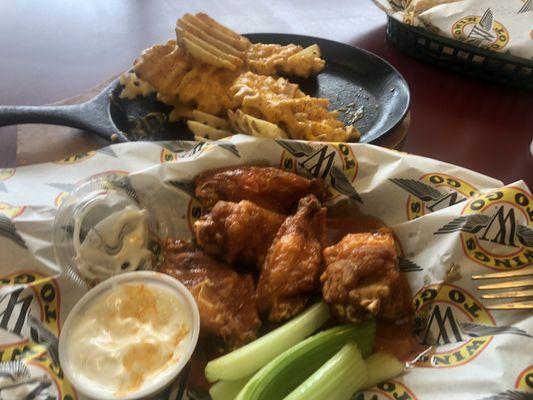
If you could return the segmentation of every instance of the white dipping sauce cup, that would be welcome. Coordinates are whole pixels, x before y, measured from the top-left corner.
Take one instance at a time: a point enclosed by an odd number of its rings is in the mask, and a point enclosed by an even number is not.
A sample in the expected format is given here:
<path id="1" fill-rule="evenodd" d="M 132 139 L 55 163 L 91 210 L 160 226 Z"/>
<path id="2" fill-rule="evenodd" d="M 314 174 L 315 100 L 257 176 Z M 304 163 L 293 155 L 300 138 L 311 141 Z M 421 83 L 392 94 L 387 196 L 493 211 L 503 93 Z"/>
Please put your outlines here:
<path id="1" fill-rule="evenodd" d="M 174 381 L 191 357 L 198 339 L 200 327 L 200 320 L 198 308 L 194 299 L 186 287 L 174 278 L 168 275 L 151 271 L 135 271 L 115 276 L 106 280 L 87 292 L 75 305 L 69 314 L 62 328 L 59 340 L 59 358 L 62 369 L 66 377 L 78 392 L 90 398 L 106 400 L 127 400 L 140 399 L 154 394 L 162 390 Z M 70 362 L 68 340 L 69 333 L 78 316 L 85 312 L 86 308 L 118 285 L 145 284 L 149 286 L 162 286 L 173 291 L 185 311 L 189 313 L 188 318 L 191 322 L 190 333 L 186 339 L 189 343 L 185 343 L 178 359 L 158 374 L 145 380 L 138 390 L 119 396 L 99 386 L 97 382 L 90 382 L 82 377 L 82 373 L 75 371 L 73 366 Z"/>

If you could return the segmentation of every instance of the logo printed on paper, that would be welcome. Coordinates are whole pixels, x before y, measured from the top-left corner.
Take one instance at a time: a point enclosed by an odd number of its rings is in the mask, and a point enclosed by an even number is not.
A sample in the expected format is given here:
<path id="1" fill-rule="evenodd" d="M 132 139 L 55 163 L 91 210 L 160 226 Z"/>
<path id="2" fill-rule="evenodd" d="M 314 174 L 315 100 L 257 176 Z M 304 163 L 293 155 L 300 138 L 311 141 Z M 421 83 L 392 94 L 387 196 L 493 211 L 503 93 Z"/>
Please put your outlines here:
<path id="1" fill-rule="evenodd" d="M 14 168 L 2 168 L 4 169 L 0 169 L 0 181 L 4 181 L 12 177 L 15 173 L 16 169 Z"/>
<path id="2" fill-rule="evenodd" d="M 516 382 L 515 383 L 515 388 L 518 389 L 523 390 L 527 392 L 533 392 L 533 365 L 530 365 L 521 372 L 517 378 Z"/>
<path id="3" fill-rule="evenodd" d="M 477 188 L 465 181 L 456 177 L 447 174 L 437 173 L 430 173 L 422 176 L 417 180 L 413 179 L 395 178 L 389 180 L 394 183 L 409 193 L 407 201 L 407 219 L 412 220 L 435 211 L 451 206 L 464 201 L 470 198 L 477 196 L 479 192 Z"/>
<path id="4" fill-rule="evenodd" d="M 105 178 L 110 181 L 113 180 L 117 180 L 129 174 L 129 172 L 121 170 L 112 170 L 108 171 L 105 171 L 85 178 L 74 184 L 70 185 L 67 184 L 67 186 L 71 186 L 73 191 L 77 187 L 82 185 L 94 179 L 101 178 Z M 64 199 L 69 195 L 68 191 L 63 190 L 55 198 L 54 203 L 58 208 Z"/>
<path id="5" fill-rule="evenodd" d="M 54 162 L 56 164 L 73 164 L 81 162 L 86 160 L 96 155 L 96 151 L 91 151 L 87 152 L 82 152 L 75 154 Z"/>
<path id="6" fill-rule="evenodd" d="M 504 48 L 509 42 L 510 36 L 507 30 L 503 24 L 495 20 L 491 9 L 489 7 L 482 16 L 472 15 L 463 17 L 454 23 L 451 28 L 451 32 L 454 39 L 473 44 L 473 45 L 491 50 L 499 50 Z"/>
<path id="7" fill-rule="evenodd" d="M 521 189 L 513 187 L 507 187 L 475 198 L 469 201 L 461 212 L 461 216 L 454 219 L 436 231 L 435 234 L 447 234 L 460 231 L 460 238 L 464 253 L 468 258 L 477 263 L 491 268 L 503 270 L 522 267 L 533 263 L 533 199 L 530 194 Z"/>
<path id="8" fill-rule="evenodd" d="M 315 147 L 305 143 L 282 141 L 281 140 L 276 142 L 285 149 L 281 154 L 279 166 L 280 168 L 291 172 L 298 173 L 304 172 L 318 178 L 324 179 L 328 185 L 328 189 L 330 194 L 330 199 L 340 195 L 344 195 L 358 201 L 362 201 L 352 185 L 357 175 L 358 169 L 358 162 L 350 146 L 342 143 L 332 143 L 320 145 Z"/>
<path id="9" fill-rule="evenodd" d="M 415 400 L 417 399 L 413 392 L 402 383 L 393 379 L 392 381 L 384 382 L 379 384 L 373 388 L 369 389 L 363 391 L 358 393 L 353 400 Z"/>
<path id="10" fill-rule="evenodd" d="M 160 155 L 160 163 L 172 162 L 177 160 L 178 158 L 178 154 L 166 148 L 162 148 Z"/>
<path id="11" fill-rule="evenodd" d="M 204 142 L 190 142 L 186 141 L 164 142 L 159 144 L 163 147 L 160 154 L 160 162 L 162 163 L 175 161 L 180 158 L 185 159 L 189 158 L 194 159 L 211 149 L 219 148 L 231 153 L 237 158 L 241 157 L 236 145 L 227 140 L 218 140 L 220 141 Z"/>
<path id="12" fill-rule="evenodd" d="M 0 214 L 2 214 L 12 219 L 13 219 L 19 216 L 24 212 L 25 208 L 24 206 L 13 206 L 9 204 L 0 202 Z"/>
<path id="13" fill-rule="evenodd" d="M 487 328 L 495 327 L 494 319 L 480 302 L 465 290 L 454 285 L 448 284 L 433 284 L 423 288 L 414 297 L 415 316 L 419 322 L 416 331 L 416 335 L 422 344 L 436 346 L 436 348 L 420 358 L 416 365 L 422 367 L 440 368 L 447 367 L 455 367 L 469 362 L 481 353 L 492 340 L 492 336 L 479 336 L 469 334 L 469 330 L 473 330 L 470 326 L 479 326 Z"/>
<path id="14" fill-rule="evenodd" d="M 58 338 L 60 327 L 60 293 L 58 285 L 55 279 L 34 271 L 27 270 L 14 272 L 0 279 L 0 327 L 4 332 L 0 340 L 0 361 L 5 362 L 22 360 L 27 367 L 25 373 L 31 376 L 40 376 L 46 378 L 27 387 L 35 399 L 41 396 L 66 400 L 77 399 L 76 395 L 69 383 L 65 380 L 59 364 L 58 355 Z"/>

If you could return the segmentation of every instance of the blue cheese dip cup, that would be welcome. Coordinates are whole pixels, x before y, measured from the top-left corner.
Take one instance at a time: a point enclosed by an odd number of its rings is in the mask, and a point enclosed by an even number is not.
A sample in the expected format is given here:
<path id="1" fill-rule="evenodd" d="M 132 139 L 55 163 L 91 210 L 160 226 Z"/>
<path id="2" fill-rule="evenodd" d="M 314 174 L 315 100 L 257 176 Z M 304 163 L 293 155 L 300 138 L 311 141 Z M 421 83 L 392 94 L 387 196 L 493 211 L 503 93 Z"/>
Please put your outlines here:
<path id="1" fill-rule="evenodd" d="M 66 377 L 80 394 L 95 399 L 141 399 L 159 392 L 174 381 L 189 360 L 198 340 L 200 321 L 197 305 L 187 288 L 177 280 L 167 275 L 151 271 L 137 271 L 122 274 L 106 280 L 89 291 L 74 305 L 63 326 L 59 340 L 59 355 L 60 363 Z"/>

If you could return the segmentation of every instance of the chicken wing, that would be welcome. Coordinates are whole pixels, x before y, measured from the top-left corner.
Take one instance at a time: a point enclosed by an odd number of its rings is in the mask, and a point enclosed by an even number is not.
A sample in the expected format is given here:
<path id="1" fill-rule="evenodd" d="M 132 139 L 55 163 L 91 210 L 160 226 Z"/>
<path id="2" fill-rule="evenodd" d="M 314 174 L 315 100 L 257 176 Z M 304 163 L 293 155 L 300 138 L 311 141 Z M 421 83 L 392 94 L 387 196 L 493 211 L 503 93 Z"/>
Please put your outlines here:
<path id="1" fill-rule="evenodd" d="M 326 269 L 320 277 L 324 301 L 329 304 L 334 315 L 342 322 L 357 322 L 375 315 L 388 319 L 400 318 L 404 308 L 403 292 L 401 285 L 399 268 L 393 235 L 389 229 L 383 228 L 377 232 L 348 234 L 337 244 L 326 248 L 323 253 Z"/>
<path id="2" fill-rule="evenodd" d="M 194 224 L 194 229 L 197 242 L 207 253 L 231 264 L 235 263 L 246 266 L 252 266 L 258 269 L 262 267 L 267 252 L 279 228 L 285 219 L 285 216 L 261 207 L 247 200 L 237 203 L 222 201 L 217 202 L 210 213 L 205 216 Z"/>
<path id="3" fill-rule="evenodd" d="M 310 295 L 318 288 L 320 268 L 322 263 L 322 247 L 325 240 L 325 224 L 326 210 L 314 195 L 309 195 L 299 201 L 298 209 L 295 215 L 287 218 L 280 228 L 268 252 L 259 280 L 257 290 L 257 302 L 260 313 L 268 314 L 269 320 L 275 321 L 284 320 L 293 316 L 304 308 Z"/>
<path id="4" fill-rule="evenodd" d="M 202 332 L 221 337 L 230 348 L 237 347 L 256 338 L 260 323 L 256 308 L 256 300 L 254 283 L 250 275 L 241 276 L 231 269 L 231 267 L 214 259 L 192 246 L 189 242 L 168 240 L 165 247 L 165 259 L 160 271 L 176 278 L 190 290 L 197 303 L 200 314 Z"/>
<path id="5" fill-rule="evenodd" d="M 201 174 L 195 179 L 195 194 L 202 203 L 209 208 L 213 207 L 217 201 L 222 200 L 237 202 L 243 200 L 248 200 L 262 207 L 281 213 L 289 213 L 295 209 L 299 200 L 309 194 L 313 194 L 321 201 L 325 200 L 327 193 L 323 179 L 307 179 L 290 172 L 271 167 L 242 166 L 208 171 Z"/>

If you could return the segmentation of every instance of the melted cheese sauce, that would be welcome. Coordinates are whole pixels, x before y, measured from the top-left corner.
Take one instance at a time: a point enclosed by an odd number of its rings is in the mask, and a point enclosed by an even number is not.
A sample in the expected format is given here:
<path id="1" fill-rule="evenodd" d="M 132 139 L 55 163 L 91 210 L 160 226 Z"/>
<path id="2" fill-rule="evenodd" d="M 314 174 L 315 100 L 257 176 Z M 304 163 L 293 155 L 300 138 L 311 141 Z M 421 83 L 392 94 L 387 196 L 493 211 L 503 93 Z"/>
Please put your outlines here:
<path id="1" fill-rule="evenodd" d="M 276 79 L 247 72 L 239 76 L 235 81 L 231 89 L 235 99 L 239 101 L 241 110 L 245 113 L 274 123 L 287 132 L 292 139 L 345 142 L 352 137 L 354 127 L 346 127 L 338 118 L 338 112 L 328 110 L 330 100 L 323 98 L 316 98 L 306 95 L 295 85 L 283 78 Z"/>
<path id="2" fill-rule="evenodd" d="M 129 284 L 115 287 L 89 306 L 73 323 L 70 330 L 67 344 L 69 360 L 75 373 L 92 384 L 120 396 L 131 393 L 141 388 L 147 380 L 152 380 L 159 373 L 163 372 L 180 358 L 180 345 L 190 334 L 190 322 L 176 295 L 169 289 L 153 284 Z"/>

